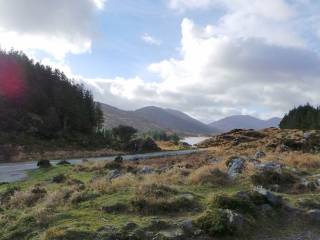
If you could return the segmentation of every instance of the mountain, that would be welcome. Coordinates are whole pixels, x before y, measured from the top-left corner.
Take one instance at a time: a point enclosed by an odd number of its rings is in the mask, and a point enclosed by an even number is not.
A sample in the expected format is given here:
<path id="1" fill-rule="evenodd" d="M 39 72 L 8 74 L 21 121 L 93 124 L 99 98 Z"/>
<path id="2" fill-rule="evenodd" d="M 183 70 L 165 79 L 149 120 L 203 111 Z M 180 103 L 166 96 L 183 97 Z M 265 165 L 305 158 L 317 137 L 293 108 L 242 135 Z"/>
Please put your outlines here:
<path id="1" fill-rule="evenodd" d="M 272 118 L 268 120 L 263 120 L 247 115 L 235 115 L 233 116 L 227 117 L 209 124 L 210 126 L 218 129 L 223 132 L 225 132 L 229 131 L 233 129 L 262 129 L 270 127 L 278 127 L 279 124 L 281 120 L 280 118 Z"/>
<path id="2" fill-rule="evenodd" d="M 156 124 L 145 119 L 134 112 L 132 111 L 125 111 L 103 103 L 99 103 L 102 111 L 104 115 L 104 127 L 109 129 L 112 128 L 122 125 L 132 126 L 140 131 L 161 130 L 162 130 L 162 128 Z"/>
<path id="3" fill-rule="evenodd" d="M 209 126 L 193 118 L 182 112 L 176 110 L 159 108 L 160 107 L 149 106 L 136 110 L 135 113 L 145 119 L 156 124 L 164 129 L 170 129 L 176 132 L 186 133 L 193 134 L 208 134 L 215 133 L 218 131 L 213 127 Z"/>
<path id="4" fill-rule="evenodd" d="M 215 129 L 193 118 L 182 112 L 176 110 L 170 109 L 164 109 L 157 107 L 150 106 L 139 109 L 135 111 L 127 111 L 116 108 L 106 104 L 100 103 L 102 111 L 103 111 L 105 120 L 104 125 L 107 128 L 111 128 L 115 127 L 119 125 L 126 125 L 131 126 L 141 131 L 160 130 L 170 131 L 185 134 L 197 135 L 200 134 L 209 134 L 217 132 Z"/>

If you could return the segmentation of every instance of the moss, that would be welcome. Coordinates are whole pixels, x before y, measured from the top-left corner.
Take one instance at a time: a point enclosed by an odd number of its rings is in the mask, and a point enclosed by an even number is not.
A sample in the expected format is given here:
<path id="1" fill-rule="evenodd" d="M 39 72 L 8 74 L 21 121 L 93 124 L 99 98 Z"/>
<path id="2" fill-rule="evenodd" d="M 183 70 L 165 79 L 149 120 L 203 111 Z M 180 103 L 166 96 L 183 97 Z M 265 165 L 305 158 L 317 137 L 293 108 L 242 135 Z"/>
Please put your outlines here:
<path id="1" fill-rule="evenodd" d="M 220 209 L 213 209 L 206 212 L 195 221 L 195 225 L 209 235 L 214 237 L 219 236 L 233 235 L 236 231 L 235 227 L 230 225 L 229 220 L 229 218 L 227 212 Z"/>
<path id="2" fill-rule="evenodd" d="M 228 209 L 233 210 L 239 213 L 245 214 L 249 214 L 254 215 L 256 212 L 256 208 L 254 204 L 252 202 L 250 198 L 241 197 L 236 195 L 231 196 L 224 194 L 218 194 L 213 197 L 210 206 L 212 208 Z"/>

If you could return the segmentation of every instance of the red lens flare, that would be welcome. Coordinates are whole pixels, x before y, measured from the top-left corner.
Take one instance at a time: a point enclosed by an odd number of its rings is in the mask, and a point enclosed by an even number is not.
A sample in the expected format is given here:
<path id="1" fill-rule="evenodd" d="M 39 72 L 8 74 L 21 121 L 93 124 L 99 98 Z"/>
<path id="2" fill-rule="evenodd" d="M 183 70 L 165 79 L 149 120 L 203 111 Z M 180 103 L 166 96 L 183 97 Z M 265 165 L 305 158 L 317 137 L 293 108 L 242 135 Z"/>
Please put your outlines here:
<path id="1" fill-rule="evenodd" d="M 22 97 L 25 91 L 25 85 L 23 77 L 22 70 L 20 64 L 13 60 L 8 60 L 0 59 L 0 96 L 3 97 L 11 99 L 17 98 Z"/>

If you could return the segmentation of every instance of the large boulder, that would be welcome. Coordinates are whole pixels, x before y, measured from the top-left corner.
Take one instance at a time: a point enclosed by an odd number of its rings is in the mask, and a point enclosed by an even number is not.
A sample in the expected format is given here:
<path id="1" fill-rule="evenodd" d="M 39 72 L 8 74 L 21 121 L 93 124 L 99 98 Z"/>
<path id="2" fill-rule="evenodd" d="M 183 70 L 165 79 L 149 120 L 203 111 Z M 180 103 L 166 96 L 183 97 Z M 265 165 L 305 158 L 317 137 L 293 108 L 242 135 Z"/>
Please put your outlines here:
<path id="1" fill-rule="evenodd" d="M 228 174 L 231 178 L 235 178 L 236 177 L 240 174 L 245 170 L 245 159 L 244 159 L 240 157 L 235 157 L 231 159 L 230 159 L 227 164 L 228 170 Z"/>
<path id="2" fill-rule="evenodd" d="M 40 168 L 48 168 L 52 166 L 49 160 L 41 160 L 37 162 L 37 166 Z"/>
<path id="3" fill-rule="evenodd" d="M 258 193 L 265 197 L 269 203 L 273 206 L 281 206 L 283 203 L 282 197 L 274 194 L 266 189 L 261 187 L 258 187 L 254 190 Z"/>

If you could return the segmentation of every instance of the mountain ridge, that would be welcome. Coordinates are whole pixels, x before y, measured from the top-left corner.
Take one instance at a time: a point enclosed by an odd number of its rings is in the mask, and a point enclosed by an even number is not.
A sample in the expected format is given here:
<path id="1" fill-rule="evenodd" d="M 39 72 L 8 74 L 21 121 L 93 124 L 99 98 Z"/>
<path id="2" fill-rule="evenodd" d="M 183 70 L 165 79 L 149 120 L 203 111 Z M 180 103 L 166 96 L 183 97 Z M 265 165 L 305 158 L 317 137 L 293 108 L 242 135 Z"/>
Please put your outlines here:
<path id="1" fill-rule="evenodd" d="M 223 132 L 226 132 L 236 128 L 239 129 L 253 129 L 257 130 L 266 128 L 271 127 L 278 127 L 279 124 L 281 120 L 281 118 L 275 117 L 265 120 L 260 119 L 249 115 L 232 115 L 211 123 L 209 125 L 218 129 Z"/>

